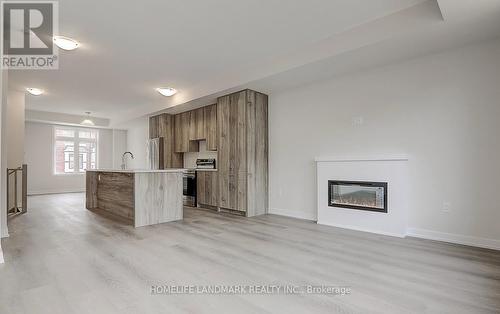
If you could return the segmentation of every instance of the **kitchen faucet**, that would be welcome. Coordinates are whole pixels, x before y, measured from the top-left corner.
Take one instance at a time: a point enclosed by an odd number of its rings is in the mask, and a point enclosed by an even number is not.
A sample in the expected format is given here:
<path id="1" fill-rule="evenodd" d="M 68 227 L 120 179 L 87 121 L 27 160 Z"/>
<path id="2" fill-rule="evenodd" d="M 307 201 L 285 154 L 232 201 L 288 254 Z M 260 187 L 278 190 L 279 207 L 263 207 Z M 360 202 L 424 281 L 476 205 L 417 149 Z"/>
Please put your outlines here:
<path id="1" fill-rule="evenodd" d="M 121 169 L 124 170 L 126 169 L 125 158 L 127 154 L 130 154 L 131 158 L 134 159 L 134 155 L 130 152 L 128 151 L 124 153 L 123 152 L 122 159 Z"/>

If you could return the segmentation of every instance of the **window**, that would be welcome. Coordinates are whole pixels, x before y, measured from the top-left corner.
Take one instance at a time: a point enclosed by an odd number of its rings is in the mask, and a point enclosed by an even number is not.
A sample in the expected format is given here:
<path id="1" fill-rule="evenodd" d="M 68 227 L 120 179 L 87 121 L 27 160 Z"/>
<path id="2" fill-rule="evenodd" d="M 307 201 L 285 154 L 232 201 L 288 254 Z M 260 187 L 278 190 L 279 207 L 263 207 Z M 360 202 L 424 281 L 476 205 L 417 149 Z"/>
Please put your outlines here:
<path id="1" fill-rule="evenodd" d="M 82 173 L 87 169 L 97 169 L 97 156 L 98 134 L 98 130 L 64 127 L 54 127 L 54 168 L 55 174 L 69 174 Z"/>

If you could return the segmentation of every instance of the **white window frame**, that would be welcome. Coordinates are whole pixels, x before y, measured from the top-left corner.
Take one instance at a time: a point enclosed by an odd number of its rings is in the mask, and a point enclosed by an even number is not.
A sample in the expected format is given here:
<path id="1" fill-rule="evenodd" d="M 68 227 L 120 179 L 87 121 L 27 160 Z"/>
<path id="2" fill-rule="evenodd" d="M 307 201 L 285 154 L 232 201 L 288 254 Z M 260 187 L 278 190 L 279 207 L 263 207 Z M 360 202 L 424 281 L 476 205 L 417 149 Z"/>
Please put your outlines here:
<path id="1" fill-rule="evenodd" d="M 52 152 L 53 156 L 52 161 L 52 171 L 54 175 L 59 176 L 67 176 L 84 175 L 86 171 L 79 172 L 81 160 L 80 159 L 79 146 L 81 142 L 95 142 L 96 146 L 96 169 L 98 168 L 99 156 L 99 129 L 77 127 L 63 126 L 53 125 L 52 136 L 53 141 L 52 146 Z M 74 148 L 74 172 L 62 173 L 58 173 L 56 169 L 56 142 L 59 141 L 70 141 L 75 143 Z M 91 139 L 79 139 L 79 131 L 90 131 L 96 131 L 96 136 L 95 140 Z M 56 130 L 67 130 L 75 132 L 75 137 L 70 137 L 56 136 Z"/>

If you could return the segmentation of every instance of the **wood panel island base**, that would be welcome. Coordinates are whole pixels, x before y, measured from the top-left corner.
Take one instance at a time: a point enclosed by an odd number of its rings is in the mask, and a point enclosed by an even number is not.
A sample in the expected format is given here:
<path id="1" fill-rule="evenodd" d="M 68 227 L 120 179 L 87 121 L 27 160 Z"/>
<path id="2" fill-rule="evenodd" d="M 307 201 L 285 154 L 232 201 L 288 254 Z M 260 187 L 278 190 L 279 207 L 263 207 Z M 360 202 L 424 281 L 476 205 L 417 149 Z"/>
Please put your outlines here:
<path id="1" fill-rule="evenodd" d="M 158 224 L 183 219 L 183 174 L 186 169 L 146 170 L 86 170 L 86 209 L 100 209 L 121 217 L 131 220 L 136 227 Z"/>

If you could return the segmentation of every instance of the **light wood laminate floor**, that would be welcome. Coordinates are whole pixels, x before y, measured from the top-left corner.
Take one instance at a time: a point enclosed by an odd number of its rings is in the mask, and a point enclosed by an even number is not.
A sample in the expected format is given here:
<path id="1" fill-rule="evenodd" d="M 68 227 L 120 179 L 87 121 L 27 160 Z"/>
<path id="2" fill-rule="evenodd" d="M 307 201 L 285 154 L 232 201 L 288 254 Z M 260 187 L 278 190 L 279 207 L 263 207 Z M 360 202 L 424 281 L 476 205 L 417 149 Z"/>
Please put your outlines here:
<path id="1" fill-rule="evenodd" d="M 1 240 L 7 264 L 0 265 L 0 313 L 286 313 L 500 313 L 500 252 L 409 238 L 401 239 L 316 225 L 311 222 L 270 215 L 253 218 L 236 217 L 186 208 L 184 221 L 135 229 L 131 226 L 85 209 L 83 193 L 29 197 L 29 214 L 13 219 L 10 223 L 10 238 Z M 268 285 L 272 284 L 350 286 L 353 293 L 343 296 L 298 294 L 294 295 L 151 295 L 151 285 Z"/>

